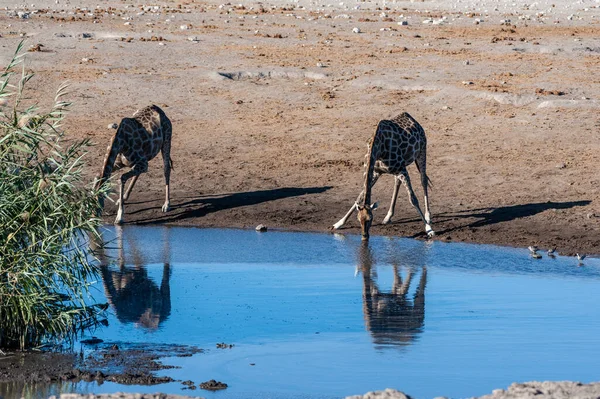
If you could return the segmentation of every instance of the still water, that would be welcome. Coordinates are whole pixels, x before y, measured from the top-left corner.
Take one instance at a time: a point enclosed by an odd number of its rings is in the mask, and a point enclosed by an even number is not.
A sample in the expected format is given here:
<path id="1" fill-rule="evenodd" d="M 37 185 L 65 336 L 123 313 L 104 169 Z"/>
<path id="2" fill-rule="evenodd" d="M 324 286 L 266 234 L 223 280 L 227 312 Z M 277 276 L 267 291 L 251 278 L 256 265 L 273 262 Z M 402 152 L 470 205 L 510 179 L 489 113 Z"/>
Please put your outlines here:
<path id="1" fill-rule="evenodd" d="M 485 394 L 516 381 L 557 380 L 599 381 L 600 373 L 600 259 L 587 259 L 582 267 L 571 257 L 531 259 L 528 250 L 479 245 L 428 242 L 400 238 L 372 237 L 368 245 L 361 244 L 360 236 L 231 230 L 129 226 L 122 228 L 107 227 L 105 238 L 112 241 L 102 268 L 102 279 L 95 294 L 99 300 L 111 302 L 109 326 L 93 334 L 107 342 L 194 345 L 207 350 L 191 357 L 162 359 L 164 363 L 182 367 L 163 371 L 158 374 L 199 383 L 213 378 L 230 385 L 225 391 L 182 391 L 181 382 L 148 387 L 87 383 L 65 386 L 64 390 L 82 392 L 165 392 L 217 398 L 332 398 L 392 387 L 422 399 L 442 395 L 458 398 Z M 219 342 L 236 345 L 230 349 L 216 349 Z"/>

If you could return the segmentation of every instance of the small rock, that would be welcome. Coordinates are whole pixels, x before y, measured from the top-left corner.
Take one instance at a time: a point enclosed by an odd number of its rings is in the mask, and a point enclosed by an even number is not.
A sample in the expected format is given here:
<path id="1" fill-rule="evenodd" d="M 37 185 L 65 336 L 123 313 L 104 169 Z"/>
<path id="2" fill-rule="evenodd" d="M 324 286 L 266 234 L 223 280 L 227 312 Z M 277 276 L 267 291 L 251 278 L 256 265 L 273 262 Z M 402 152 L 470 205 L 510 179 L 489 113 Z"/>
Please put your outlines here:
<path id="1" fill-rule="evenodd" d="M 557 166 L 556 164 L 556 168 L 560 169 L 564 169 L 568 166 L 563 162 L 561 164 L 560 162 Z"/>
<path id="2" fill-rule="evenodd" d="M 475 84 L 471 81 L 463 81 L 462 84 L 465 85 L 472 85 Z"/>
<path id="3" fill-rule="evenodd" d="M 118 124 L 116 123 L 112 123 L 107 126 L 109 130 L 110 129 L 116 129 L 118 128 Z"/>
<path id="4" fill-rule="evenodd" d="M 470 65 L 470 61 L 469 60 L 465 60 L 467 61 L 464 61 L 464 65 Z"/>
<path id="5" fill-rule="evenodd" d="M 396 24 L 403 26 L 404 26 L 408 25 L 408 21 L 400 21 Z"/>
<path id="6" fill-rule="evenodd" d="M 200 388 L 207 390 L 219 390 L 227 388 L 227 384 L 212 379 L 212 380 L 207 381 L 200 384 Z"/>
<path id="7" fill-rule="evenodd" d="M 323 63 L 319 62 L 315 65 L 320 68 L 324 68 L 325 66 Z"/>
<path id="8" fill-rule="evenodd" d="M 30 15 L 29 13 L 21 11 L 19 11 L 18 13 L 17 11 L 17 16 L 21 19 L 29 19 Z"/>
<path id="9" fill-rule="evenodd" d="M 596 217 L 596 214 L 592 212 L 590 213 L 589 213 L 586 215 L 588 219 L 591 219 Z"/>
<path id="10" fill-rule="evenodd" d="M 361 29 L 357 27 L 356 27 L 352 29 L 352 32 L 355 33 L 361 33 Z"/>
<path id="11" fill-rule="evenodd" d="M 258 224 L 260 225 L 256 226 L 255 230 L 259 232 L 265 232 L 269 229 L 266 228 L 268 227 L 262 224 Z"/>

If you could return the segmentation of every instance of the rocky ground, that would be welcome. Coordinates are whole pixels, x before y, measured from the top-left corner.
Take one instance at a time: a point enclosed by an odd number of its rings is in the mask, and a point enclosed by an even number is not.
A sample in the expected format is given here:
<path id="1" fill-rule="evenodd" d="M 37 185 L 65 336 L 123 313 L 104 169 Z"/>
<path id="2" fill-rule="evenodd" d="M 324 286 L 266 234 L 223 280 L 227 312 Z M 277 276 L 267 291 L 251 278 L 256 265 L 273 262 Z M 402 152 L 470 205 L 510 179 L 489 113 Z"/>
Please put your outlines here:
<path id="1" fill-rule="evenodd" d="M 600 383 L 584 384 L 573 382 L 530 382 L 526 383 L 517 383 L 513 384 L 505 390 L 501 389 L 494 390 L 492 394 L 472 399 L 527 399 L 531 398 L 542 399 L 597 399 L 600 394 Z M 116 393 L 118 394 L 92 395 L 64 394 L 58 398 L 52 397 L 54 399 L 192 399 L 192 397 L 185 397 L 176 395 L 154 394 L 130 394 Z M 387 389 L 383 391 L 371 392 L 364 395 L 349 396 L 345 399 L 410 399 L 410 396 L 399 391 L 391 389 Z"/>
<path id="2" fill-rule="evenodd" d="M 153 160 L 126 208 L 126 222 L 249 228 L 261 223 L 273 228 L 326 232 L 347 210 L 361 190 L 365 147 L 379 120 L 407 111 L 424 126 L 428 139 L 428 173 L 432 180 L 431 205 L 437 240 L 493 243 L 520 246 L 557 247 L 561 254 L 600 252 L 599 161 L 600 51 L 599 0 L 485 2 L 470 0 L 440 1 L 338 1 L 308 0 L 225 3 L 209 0 L 160 0 L 149 3 L 139 0 L 41 0 L 25 5 L 15 1 L 4 2 L 0 14 L 0 61 L 7 62 L 19 41 L 26 38 L 26 67 L 37 72 L 28 95 L 49 105 L 58 86 L 68 80 L 73 108 L 65 124 L 70 139 L 87 138 L 98 144 L 87 158 L 90 179 L 99 172 L 107 143 L 114 132 L 106 127 L 151 102 L 163 107 L 173 123 L 172 211 L 164 215 L 160 210 L 163 200 L 162 160 Z M 424 228 L 402 189 L 392 225 L 381 226 L 392 193 L 392 177 L 382 177 L 373 193 L 380 206 L 372 233 L 424 238 Z M 358 233 L 357 222 L 353 219 L 341 233 Z M 410 167 L 418 197 L 422 197 L 416 171 Z M 114 220 L 114 205 L 105 211 L 107 223 Z"/>

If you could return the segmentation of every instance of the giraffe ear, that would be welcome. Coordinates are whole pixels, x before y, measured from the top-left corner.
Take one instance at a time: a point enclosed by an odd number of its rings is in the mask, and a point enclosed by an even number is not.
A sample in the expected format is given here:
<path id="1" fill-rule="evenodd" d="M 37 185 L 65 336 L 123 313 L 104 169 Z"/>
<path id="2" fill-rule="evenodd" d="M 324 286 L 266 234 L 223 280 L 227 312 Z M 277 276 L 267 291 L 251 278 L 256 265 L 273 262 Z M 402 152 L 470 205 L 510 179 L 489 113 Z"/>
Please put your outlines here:
<path id="1" fill-rule="evenodd" d="M 374 202 L 376 203 L 370 205 L 371 210 L 374 210 L 378 208 L 378 202 Z"/>

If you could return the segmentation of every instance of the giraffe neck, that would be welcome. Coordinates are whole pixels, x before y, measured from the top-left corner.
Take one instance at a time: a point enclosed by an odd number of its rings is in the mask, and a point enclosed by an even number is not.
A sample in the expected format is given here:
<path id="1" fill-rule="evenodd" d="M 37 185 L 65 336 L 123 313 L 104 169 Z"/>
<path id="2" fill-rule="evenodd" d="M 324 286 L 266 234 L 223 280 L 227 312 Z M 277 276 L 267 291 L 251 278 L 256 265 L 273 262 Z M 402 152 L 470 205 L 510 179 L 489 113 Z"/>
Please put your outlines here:
<path id="1" fill-rule="evenodd" d="M 371 200 L 372 178 L 373 174 L 376 160 L 376 156 L 375 137 L 374 137 L 370 144 L 367 156 L 368 157 L 367 161 L 366 170 L 364 178 L 364 193 L 363 200 L 361 206 L 366 206 L 371 204 Z"/>
<path id="2" fill-rule="evenodd" d="M 122 128 L 122 121 L 108 146 L 107 151 L 105 156 L 101 174 L 99 179 L 96 184 L 99 189 L 110 177 L 112 173 L 117 156 L 120 151 L 120 141 L 118 136 L 121 134 Z M 103 201 L 101 203 L 103 206 Z"/>

